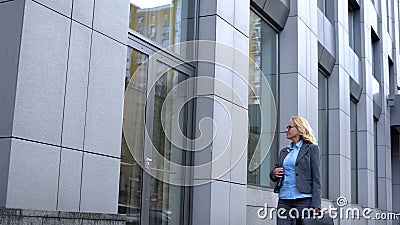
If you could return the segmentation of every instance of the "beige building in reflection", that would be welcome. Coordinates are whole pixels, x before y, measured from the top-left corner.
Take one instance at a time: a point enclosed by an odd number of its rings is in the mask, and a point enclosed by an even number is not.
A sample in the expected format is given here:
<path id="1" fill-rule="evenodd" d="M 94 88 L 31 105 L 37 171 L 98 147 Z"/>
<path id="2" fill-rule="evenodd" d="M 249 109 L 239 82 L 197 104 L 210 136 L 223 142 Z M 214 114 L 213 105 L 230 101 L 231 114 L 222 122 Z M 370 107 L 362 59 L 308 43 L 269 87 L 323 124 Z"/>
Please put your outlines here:
<path id="1" fill-rule="evenodd" d="M 176 19 L 180 12 L 179 7 L 179 3 L 180 1 L 174 0 L 172 4 L 170 4 L 148 9 L 141 9 L 131 3 L 130 8 L 130 18 L 129 27 L 134 30 L 138 32 L 142 35 L 156 42 L 157 43 L 161 43 L 164 48 L 170 45 L 175 43 L 179 43 L 179 40 L 174 39 L 180 35 L 174 35 L 175 32 L 181 32 L 175 25 L 178 21 Z"/>

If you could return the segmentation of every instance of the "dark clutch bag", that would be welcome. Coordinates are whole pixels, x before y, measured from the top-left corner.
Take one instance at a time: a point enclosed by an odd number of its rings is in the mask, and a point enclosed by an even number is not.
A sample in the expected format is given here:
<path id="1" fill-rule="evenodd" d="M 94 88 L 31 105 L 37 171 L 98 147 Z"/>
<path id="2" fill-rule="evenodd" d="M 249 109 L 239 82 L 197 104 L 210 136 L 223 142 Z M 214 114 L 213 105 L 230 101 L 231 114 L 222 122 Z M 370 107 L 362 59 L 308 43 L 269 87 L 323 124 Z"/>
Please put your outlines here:
<path id="1" fill-rule="evenodd" d="M 282 186 L 283 180 L 283 178 L 278 178 L 278 180 L 276 184 L 274 189 L 274 193 L 279 193 Z"/>
<path id="2" fill-rule="evenodd" d="M 330 214 L 324 214 L 322 218 L 318 217 L 312 218 L 314 217 L 307 218 L 303 218 L 302 221 L 302 225 L 334 225 L 334 221 L 333 220 L 329 215 Z"/>

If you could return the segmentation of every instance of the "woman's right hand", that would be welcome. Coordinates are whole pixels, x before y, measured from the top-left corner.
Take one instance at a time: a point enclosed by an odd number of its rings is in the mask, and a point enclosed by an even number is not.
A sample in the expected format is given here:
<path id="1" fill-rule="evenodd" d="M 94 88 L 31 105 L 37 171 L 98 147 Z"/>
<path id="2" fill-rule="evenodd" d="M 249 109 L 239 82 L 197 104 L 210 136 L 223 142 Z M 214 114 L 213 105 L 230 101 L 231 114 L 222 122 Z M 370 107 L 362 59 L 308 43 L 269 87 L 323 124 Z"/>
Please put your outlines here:
<path id="1" fill-rule="evenodd" d="M 283 177 L 284 173 L 284 168 L 282 167 L 278 167 L 274 169 L 273 172 L 274 177 L 279 178 Z"/>

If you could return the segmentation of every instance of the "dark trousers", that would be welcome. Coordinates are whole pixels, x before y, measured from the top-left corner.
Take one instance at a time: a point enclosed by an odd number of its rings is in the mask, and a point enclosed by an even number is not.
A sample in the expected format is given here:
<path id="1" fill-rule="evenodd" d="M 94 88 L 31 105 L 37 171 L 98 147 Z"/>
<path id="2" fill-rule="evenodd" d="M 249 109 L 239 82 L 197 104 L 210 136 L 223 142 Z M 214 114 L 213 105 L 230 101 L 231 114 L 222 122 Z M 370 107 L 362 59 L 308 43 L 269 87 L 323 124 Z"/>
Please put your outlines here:
<path id="1" fill-rule="evenodd" d="M 278 204 L 277 212 L 276 215 L 277 221 L 277 225 L 301 225 L 301 220 L 303 209 L 307 209 L 311 208 L 311 198 L 301 198 L 299 199 L 279 199 Z M 307 210 L 305 210 L 305 216 L 308 216 Z M 291 218 L 295 215 L 296 219 Z M 291 209 L 295 209 L 294 208 L 298 210 L 292 210 L 291 212 Z"/>

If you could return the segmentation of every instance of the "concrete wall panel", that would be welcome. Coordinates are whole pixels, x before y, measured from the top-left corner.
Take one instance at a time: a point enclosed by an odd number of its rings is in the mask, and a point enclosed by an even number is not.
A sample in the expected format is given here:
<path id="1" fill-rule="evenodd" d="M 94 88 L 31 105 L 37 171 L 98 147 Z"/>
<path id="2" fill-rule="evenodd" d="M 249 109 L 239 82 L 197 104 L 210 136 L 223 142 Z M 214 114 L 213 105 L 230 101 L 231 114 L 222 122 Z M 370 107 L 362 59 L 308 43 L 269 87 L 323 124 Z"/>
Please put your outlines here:
<path id="1" fill-rule="evenodd" d="M 60 145 L 64 102 L 65 79 L 66 75 L 67 65 L 69 30 L 70 23 L 68 19 L 61 15 L 39 4 L 32 1 L 27 1 L 26 3 L 21 47 L 15 110 L 13 136 L 29 139 L 52 144 Z"/>
<path id="2" fill-rule="evenodd" d="M 10 137 L 12 132 L 13 120 L 14 115 L 15 97 L 17 82 L 18 67 L 21 36 L 21 30 L 23 18 L 24 1 L 11 1 L 11 2 L 0 3 L 0 14 L 2 18 L 0 22 L 0 50 L 1 54 L 0 61 L 0 65 L 2 76 L 0 76 L 0 99 L 1 103 L 0 112 L 0 137 Z"/>
<path id="3" fill-rule="evenodd" d="M 120 160 L 118 159 L 85 153 L 83 157 L 83 165 L 81 199 L 80 211 L 85 212 L 108 213 L 114 214 L 117 213 L 118 203 L 118 191 L 117 193 L 119 182 L 119 174 Z"/>
<path id="4" fill-rule="evenodd" d="M 7 198 L 6 208 L 12 208 L 38 209 L 47 210 L 56 210 L 59 170 L 60 148 L 17 139 L 12 140 L 9 172 Z"/>
<path id="5" fill-rule="evenodd" d="M 111 3 L 107 0 L 96 0 L 94 4 L 94 8 L 93 29 L 94 29 L 114 39 L 120 41 L 118 42 L 126 43 L 127 39 L 127 32 L 129 21 L 129 0 L 114 1 Z"/>
<path id="6" fill-rule="evenodd" d="M 11 147 L 11 138 L 1 138 L 0 141 L 0 207 L 4 207 L 6 206 L 7 192 L 9 173 L 9 166 Z"/>
<path id="7" fill-rule="evenodd" d="M 72 4 L 73 0 L 56 0 L 58 1 L 50 0 L 34 0 L 37 2 L 61 14 L 70 18 L 71 18 Z"/>
<path id="8" fill-rule="evenodd" d="M 91 28 L 92 28 L 93 20 L 94 0 L 74 0 L 72 15 L 72 18 L 77 21 Z"/>
<path id="9" fill-rule="evenodd" d="M 88 81 L 91 38 L 91 30 L 78 23 L 74 22 L 72 24 L 69 56 L 65 98 L 64 114 L 62 140 L 62 146 L 77 149 L 83 150 L 84 134 L 85 119 Z"/>
<path id="10" fill-rule="evenodd" d="M 85 141 L 84 148 L 89 151 L 119 157 L 121 149 L 122 121 L 122 115 L 124 92 L 124 83 L 126 56 L 126 47 L 115 41 L 96 32 L 93 35 L 93 39 L 91 55 L 89 81 L 87 107 L 85 135 Z"/>
<path id="11" fill-rule="evenodd" d="M 82 160 L 83 152 L 63 148 L 61 150 L 60 173 L 59 182 L 58 201 L 57 210 L 62 211 L 66 211 L 75 212 L 79 211 L 80 203 L 81 178 L 82 168 Z"/>

